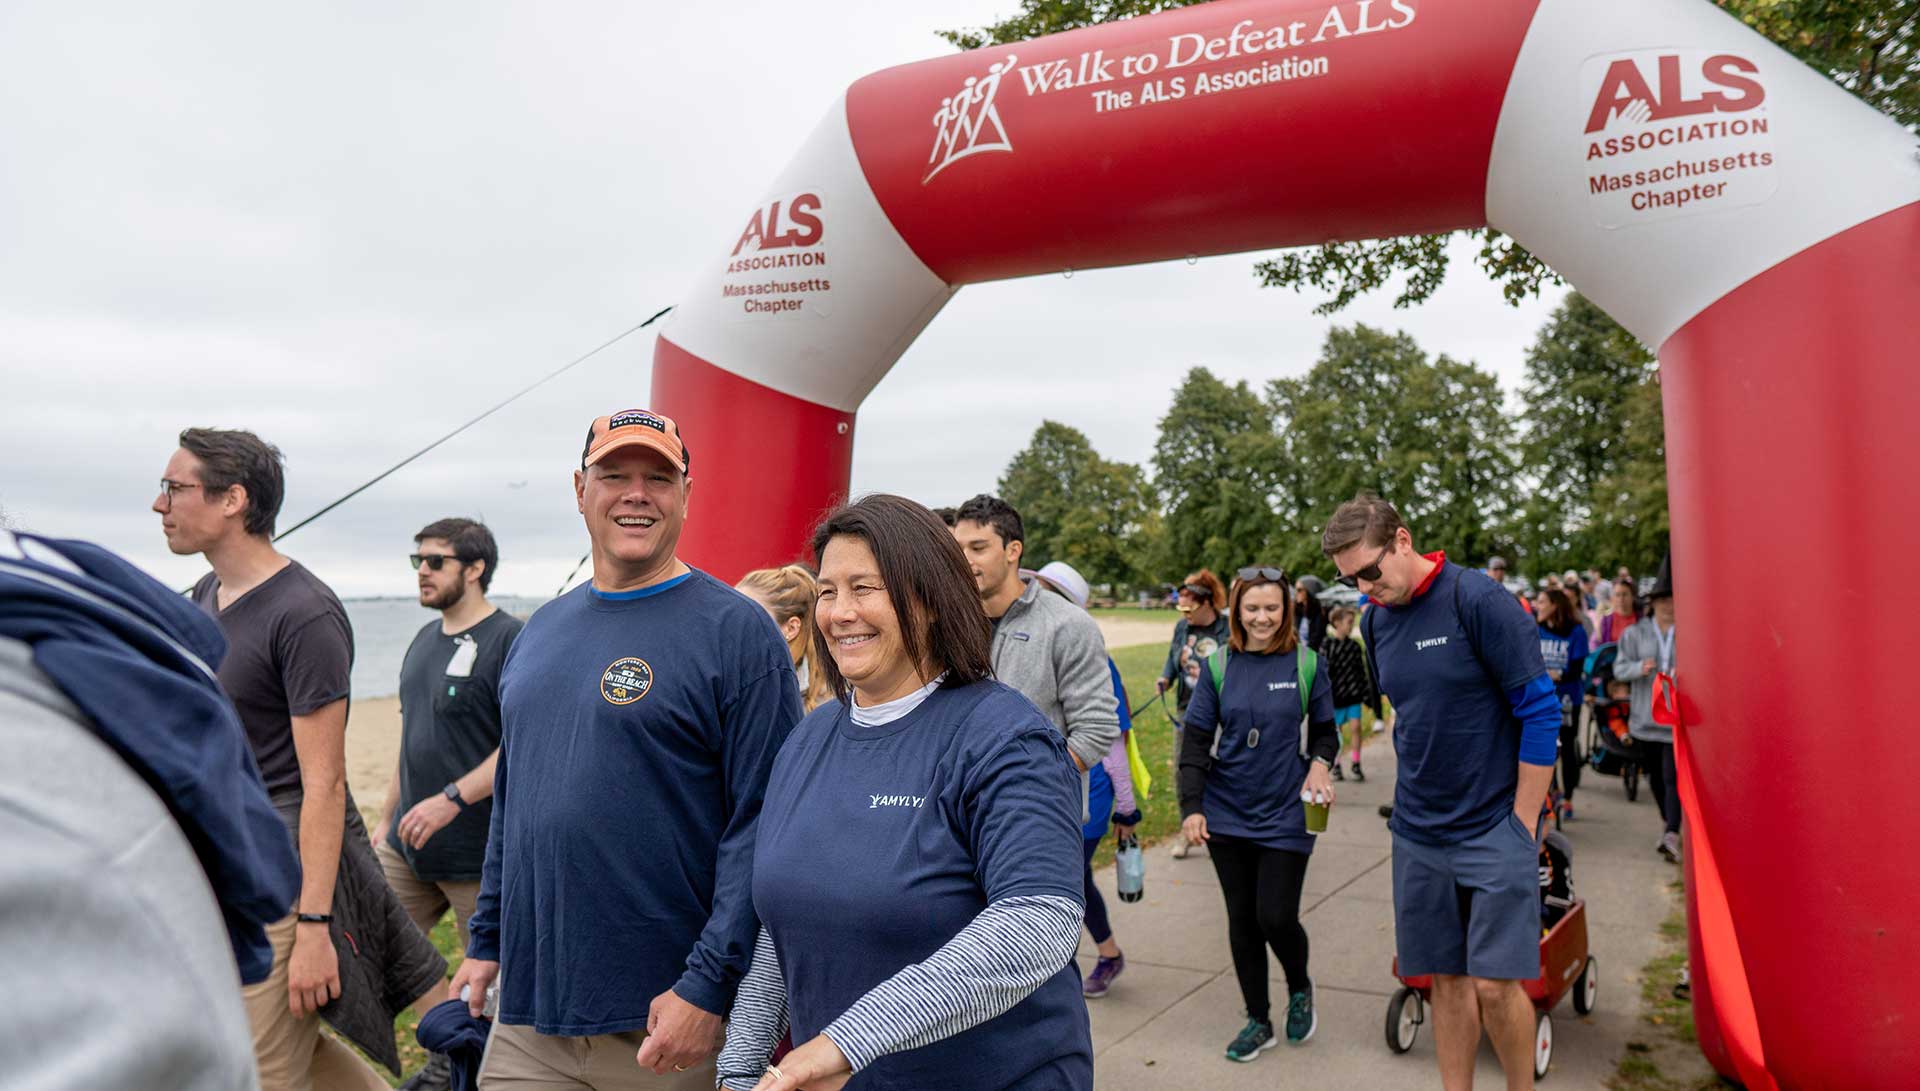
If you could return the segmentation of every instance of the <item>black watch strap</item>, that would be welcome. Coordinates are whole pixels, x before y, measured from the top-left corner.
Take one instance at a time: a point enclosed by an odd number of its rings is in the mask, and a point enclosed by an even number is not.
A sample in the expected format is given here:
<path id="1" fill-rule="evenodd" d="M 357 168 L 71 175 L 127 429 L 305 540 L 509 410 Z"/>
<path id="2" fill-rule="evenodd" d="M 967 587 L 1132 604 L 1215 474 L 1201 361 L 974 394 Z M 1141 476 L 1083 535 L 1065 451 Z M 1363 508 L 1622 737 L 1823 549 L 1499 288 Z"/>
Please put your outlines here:
<path id="1" fill-rule="evenodd" d="M 330 924 L 333 919 L 332 914 L 297 913 L 297 923 Z"/>

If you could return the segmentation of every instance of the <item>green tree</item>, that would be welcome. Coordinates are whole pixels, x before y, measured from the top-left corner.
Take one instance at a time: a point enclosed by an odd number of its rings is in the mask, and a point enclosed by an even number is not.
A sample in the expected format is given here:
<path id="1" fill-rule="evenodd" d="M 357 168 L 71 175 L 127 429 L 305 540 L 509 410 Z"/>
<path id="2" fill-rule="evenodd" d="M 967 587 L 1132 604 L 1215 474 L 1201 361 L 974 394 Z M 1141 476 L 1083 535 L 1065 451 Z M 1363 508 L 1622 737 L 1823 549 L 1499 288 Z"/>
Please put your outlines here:
<path id="1" fill-rule="evenodd" d="M 1155 484 L 1165 517 L 1164 540 L 1158 552 L 1158 581 L 1175 582 L 1189 569 L 1203 565 L 1228 573 L 1257 556 L 1275 535 L 1275 484 L 1280 471 L 1270 409 L 1245 382 L 1227 385 L 1203 367 L 1189 370 L 1160 426 L 1153 459 Z"/>
<path id="2" fill-rule="evenodd" d="M 1390 499 L 1414 528 L 1422 548 L 1443 548 L 1460 560 L 1478 560 L 1500 546 L 1496 531 L 1511 502 L 1516 471 L 1508 422 L 1494 376 L 1444 355 L 1431 359 L 1409 335 L 1358 326 L 1332 329 L 1317 364 L 1303 377 L 1269 382 L 1268 391 L 1284 473 L 1279 491 L 1289 512 L 1271 550 L 1273 556 L 1302 571 L 1322 570 L 1318 535 L 1328 513 L 1363 489 Z"/>
<path id="3" fill-rule="evenodd" d="M 1718 5 L 1866 102 L 1912 129 L 1920 128 L 1920 0 L 1715 0 Z M 1441 286 L 1449 267 L 1448 234 L 1339 242 L 1284 252 L 1256 263 L 1255 270 L 1264 285 L 1330 293 L 1316 312 L 1330 314 L 1405 274 L 1395 307 L 1406 307 L 1425 301 Z M 984 28 L 941 31 L 940 36 L 963 50 L 1001 44 L 1185 6 L 1204 0 L 1019 0 L 1016 13 Z M 1469 231 L 1481 243 L 1476 262 L 1512 304 L 1537 294 L 1543 285 L 1562 283 L 1558 275 L 1523 247 L 1490 227 Z"/>
<path id="4" fill-rule="evenodd" d="M 1026 534 L 1025 565 L 1036 568 L 1053 559 L 1072 564 L 1090 584 L 1127 588 L 1142 582 L 1127 542 L 1142 532 L 1153 507 L 1150 490 L 1140 467 L 1102 459 L 1082 432 L 1054 421 L 1044 421 L 1026 448 L 1014 456 L 999 481 L 999 494 L 1021 512 Z"/>
<path id="5" fill-rule="evenodd" d="M 1653 353 L 1582 295 L 1572 292 L 1540 331 L 1528 353 L 1522 389 L 1521 450 L 1528 495 L 1515 519 L 1513 535 L 1529 569 L 1538 572 L 1593 563 L 1607 530 L 1596 521 L 1594 507 L 1602 481 L 1621 476 L 1634 452 L 1626 430 L 1643 401 L 1638 389 L 1653 381 L 1657 367 Z M 1657 417 L 1659 410 L 1657 399 L 1651 405 Z"/>
<path id="6" fill-rule="evenodd" d="M 1634 388 L 1622 405 L 1621 430 L 1625 445 L 1617 464 L 1599 480 L 1594 495 L 1589 549 L 1585 562 L 1608 571 L 1624 563 L 1635 573 L 1653 572 L 1669 547 L 1669 521 L 1665 439 L 1660 382 L 1657 370 Z"/>

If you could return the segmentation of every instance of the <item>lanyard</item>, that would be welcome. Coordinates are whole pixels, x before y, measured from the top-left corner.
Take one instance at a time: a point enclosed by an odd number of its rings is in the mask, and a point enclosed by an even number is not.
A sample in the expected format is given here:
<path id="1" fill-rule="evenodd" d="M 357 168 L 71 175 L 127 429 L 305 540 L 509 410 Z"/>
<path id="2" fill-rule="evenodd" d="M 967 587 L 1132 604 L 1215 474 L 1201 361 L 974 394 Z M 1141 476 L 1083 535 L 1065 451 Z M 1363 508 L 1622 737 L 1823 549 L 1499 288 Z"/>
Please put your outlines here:
<path id="1" fill-rule="evenodd" d="M 1671 674 L 1673 670 L 1674 654 L 1674 642 L 1677 626 L 1670 626 L 1664 634 L 1659 633 L 1657 622 L 1655 627 L 1659 645 L 1659 666 L 1662 671 Z"/>

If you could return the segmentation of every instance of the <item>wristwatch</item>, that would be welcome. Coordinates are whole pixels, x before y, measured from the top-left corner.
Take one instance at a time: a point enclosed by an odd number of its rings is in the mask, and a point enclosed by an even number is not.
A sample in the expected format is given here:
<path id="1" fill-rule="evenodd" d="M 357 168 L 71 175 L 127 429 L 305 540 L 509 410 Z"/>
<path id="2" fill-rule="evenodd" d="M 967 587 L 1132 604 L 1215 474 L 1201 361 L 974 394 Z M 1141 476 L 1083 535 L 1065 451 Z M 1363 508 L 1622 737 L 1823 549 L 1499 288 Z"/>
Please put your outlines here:
<path id="1" fill-rule="evenodd" d="M 456 782 L 450 782 L 443 788 L 442 793 L 446 798 L 455 803 L 463 811 L 469 806 L 463 798 Z"/>

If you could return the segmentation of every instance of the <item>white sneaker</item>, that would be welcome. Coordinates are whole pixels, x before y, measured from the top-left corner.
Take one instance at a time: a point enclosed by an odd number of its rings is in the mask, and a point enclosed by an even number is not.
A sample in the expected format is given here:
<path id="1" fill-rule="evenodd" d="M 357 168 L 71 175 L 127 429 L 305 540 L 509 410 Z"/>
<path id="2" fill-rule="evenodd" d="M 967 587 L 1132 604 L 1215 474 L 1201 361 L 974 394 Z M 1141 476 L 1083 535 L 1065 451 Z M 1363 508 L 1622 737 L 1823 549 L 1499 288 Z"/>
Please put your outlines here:
<path id="1" fill-rule="evenodd" d="M 1681 843 L 1678 834 L 1671 832 L 1665 832 L 1662 837 L 1658 847 L 1659 853 L 1670 861 L 1677 864 L 1682 861 Z"/>

